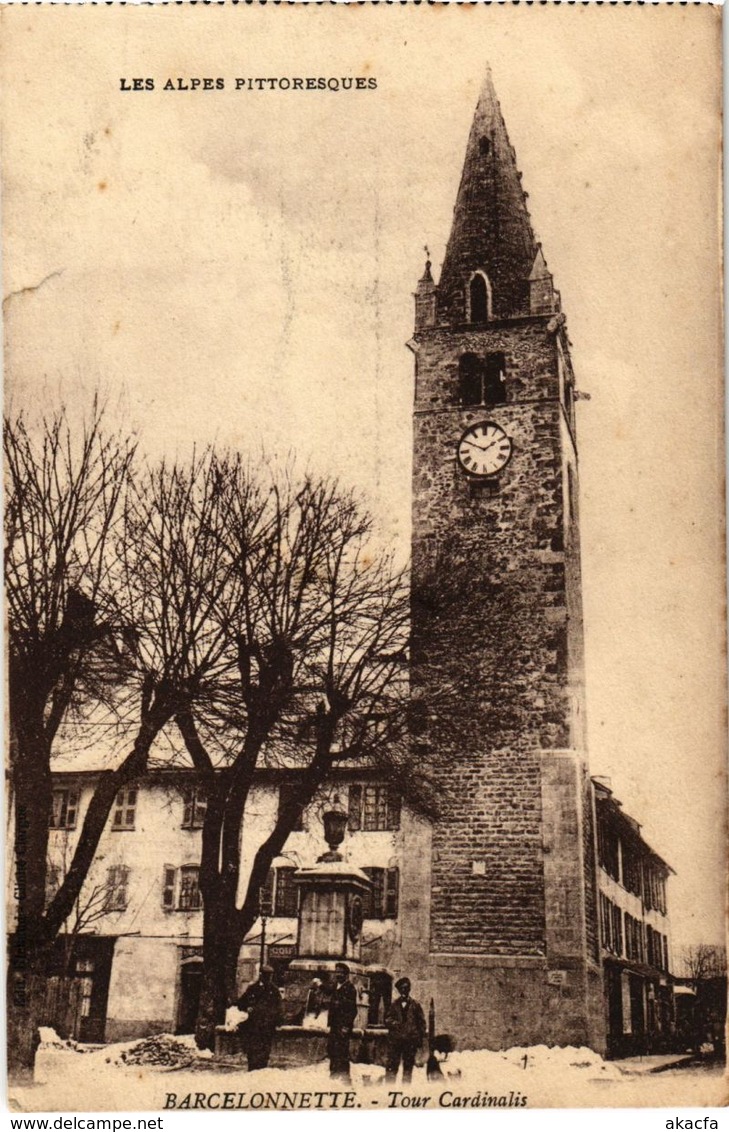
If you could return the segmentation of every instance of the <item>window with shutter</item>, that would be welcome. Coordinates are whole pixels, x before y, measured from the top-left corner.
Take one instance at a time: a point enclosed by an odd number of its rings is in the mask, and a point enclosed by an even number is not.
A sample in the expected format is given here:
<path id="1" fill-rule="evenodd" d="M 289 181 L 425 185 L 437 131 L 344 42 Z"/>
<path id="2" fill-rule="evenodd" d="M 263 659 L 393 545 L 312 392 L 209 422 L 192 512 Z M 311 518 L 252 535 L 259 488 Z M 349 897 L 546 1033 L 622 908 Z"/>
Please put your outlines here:
<path id="1" fill-rule="evenodd" d="M 298 913 L 299 903 L 299 887 L 293 880 L 293 875 L 296 871 L 294 867 L 280 867 L 276 872 L 274 915 L 279 916 L 295 917 Z"/>
<path id="2" fill-rule="evenodd" d="M 137 793 L 137 787 L 125 787 L 118 792 L 116 800 L 112 826 L 112 830 L 134 830 L 135 821 Z"/>
<path id="3" fill-rule="evenodd" d="M 353 831 L 359 830 L 368 831 L 382 831 L 400 829 L 401 803 L 400 797 L 383 784 L 368 783 L 364 785 L 354 784 L 349 787 L 349 813 L 348 830 Z"/>
<path id="4" fill-rule="evenodd" d="M 503 403 L 506 399 L 505 372 L 505 357 L 503 353 L 487 354 L 484 377 L 484 403 L 489 404 L 496 404 Z"/>
<path id="5" fill-rule="evenodd" d="M 401 811 L 401 799 L 399 795 L 388 789 L 386 797 L 386 828 L 389 830 L 398 830 L 400 827 Z"/>
<path id="6" fill-rule="evenodd" d="M 614 950 L 617 955 L 623 955 L 623 931 L 622 922 L 623 918 L 622 911 L 619 906 L 613 904 L 614 930 L 613 934 L 614 944 Z"/>
<path id="7" fill-rule="evenodd" d="M 617 834 L 601 819 L 598 823 L 598 843 L 599 863 L 612 878 L 619 881 L 619 840 Z"/>
<path id="8" fill-rule="evenodd" d="M 386 795 L 384 787 L 368 783 L 364 788 L 363 828 L 370 831 L 383 830 L 386 826 Z"/>
<path id="9" fill-rule="evenodd" d="M 630 892 L 637 896 L 641 896 L 643 891 L 641 862 L 635 856 L 631 850 L 627 850 L 623 856 L 623 886 Z"/>
<path id="10" fill-rule="evenodd" d="M 173 909 L 175 905 L 176 869 L 171 866 L 165 866 L 163 874 L 163 885 L 162 906 L 166 909 Z"/>
<path id="11" fill-rule="evenodd" d="M 199 885 L 199 866 L 183 866 L 180 870 L 180 877 L 179 908 L 186 911 L 199 910 L 202 906 L 202 900 Z"/>
<path id="12" fill-rule="evenodd" d="M 397 868 L 387 869 L 375 867 L 368 867 L 363 870 L 372 882 L 371 890 L 363 896 L 363 918 L 375 919 L 396 918 L 398 913 L 399 872 Z"/>
<path id="13" fill-rule="evenodd" d="M 83 1018 L 88 1018 L 91 1011 L 91 1002 L 93 991 L 93 980 L 94 964 L 91 959 L 79 959 L 76 964 L 76 977 L 80 984 L 81 997 L 80 1008 L 80 1016 Z"/>
<path id="14" fill-rule="evenodd" d="M 399 869 L 395 867 L 386 870 L 385 877 L 384 905 L 383 912 L 384 918 L 397 918 L 398 912 L 399 878 Z"/>
<path id="15" fill-rule="evenodd" d="M 382 896 L 384 885 L 384 872 L 383 868 L 366 867 L 362 869 L 371 881 L 371 887 L 363 896 L 363 918 L 368 919 L 381 918 Z"/>
<path id="16" fill-rule="evenodd" d="M 121 865 L 110 867 L 107 871 L 107 888 L 104 906 L 106 911 L 124 911 L 127 906 L 127 891 L 129 872 L 128 867 Z"/>
<path id="17" fill-rule="evenodd" d="M 49 827 L 56 829 L 74 829 L 76 825 L 79 797 L 79 788 L 61 788 L 53 791 L 51 810 L 49 818 Z"/>
<path id="18" fill-rule="evenodd" d="M 207 795 L 202 787 L 191 787 L 185 791 L 183 797 L 184 803 L 182 827 L 188 829 L 199 829 L 203 827 L 207 808 Z"/>
<path id="19" fill-rule="evenodd" d="M 260 914 L 270 916 L 273 914 L 274 875 L 274 870 L 270 868 L 265 883 L 261 887 L 259 891 L 259 904 Z"/>
<path id="20" fill-rule="evenodd" d="M 459 386 L 460 400 L 463 405 L 479 405 L 483 399 L 483 378 L 482 374 L 483 368 L 482 360 L 477 356 L 471 353 L 464 353 L 459 359 Z"/>
<path id="21" fill-rule="evenodd" d="M 119 899 L 123 908 L 126 908 L 128 904 L 128 889 L 129 873 L 130 871 L 128 867 L 121 867 L 118 886 Z"/>
<path id="22" fill-rule="evenodd" d="M 348 794 L 348 808 L 349 812 L 348 823 L 348 830 L 351 832 L 360 830 L 362 822 L 362 786 L 357 784 L 350 784 Z"/>

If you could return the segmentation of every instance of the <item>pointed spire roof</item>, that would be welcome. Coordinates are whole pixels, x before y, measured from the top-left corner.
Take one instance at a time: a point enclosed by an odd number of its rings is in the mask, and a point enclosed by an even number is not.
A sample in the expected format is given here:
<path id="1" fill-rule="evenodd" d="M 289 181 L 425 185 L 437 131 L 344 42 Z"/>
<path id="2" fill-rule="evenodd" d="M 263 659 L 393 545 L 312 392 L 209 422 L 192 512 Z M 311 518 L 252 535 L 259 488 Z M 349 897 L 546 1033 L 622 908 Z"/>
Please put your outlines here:
<path id="1" fill-rule="evenodd" d="M 538 247 L 532 228 L 514 152 L 509 139 L 489 69 L 476 109 L 467 145 L 464 166 L 455 208 L 453 223 L 439 283 L 439 321 L 465 322 L 468 284 L 475 271 L 484 272 L 489 281 L 492 298 L 492 317 L 497 319 L 529 312 L 529 278 L 535 263 Z"/>
<path id="2" fill-rule="evenodd" d="M 537 244 L 537 251 L 529 278 L 530 281 L 540 280 L 551 277 L 547 267 L 545 259 L 542 251 L 541 244 Z"/>

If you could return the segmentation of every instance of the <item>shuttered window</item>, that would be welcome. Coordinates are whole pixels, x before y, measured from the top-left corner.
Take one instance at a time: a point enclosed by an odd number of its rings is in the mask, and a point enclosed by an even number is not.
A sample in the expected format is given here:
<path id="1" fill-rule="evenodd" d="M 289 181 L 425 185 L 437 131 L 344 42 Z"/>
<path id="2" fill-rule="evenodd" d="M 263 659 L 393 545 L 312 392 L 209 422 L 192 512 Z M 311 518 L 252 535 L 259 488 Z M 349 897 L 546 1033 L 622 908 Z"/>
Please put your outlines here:
<path id="1" fill-rule="evenodd" d="M 399 868 L 389 868 L 365 867 L 364 871 L 370 880 L 372 887 L 363 897 L 363 918 L 368 919 L 375 919 L 396 918 L 398 914 L 399 882 Z"/>
<path id="2" fill-rule="evenodd" d="M 49 818 L 49 827 L 55 829 L 74 829 L 76 825 L 79 799 L 79 789 L 71 786 L 70 788 L 54 789 L 52 796 L 52 803 Z"/>
<path id="3" fill-rule="evenodd" d="M 107 874 L 106 896 L 104 906 L 106 911 L 122 911 L 126 909 L 128 898 L 128 889 L 129 867 L 121 865 L 109 867 Z"/>
<path id="4" fill-rule="evenodd" d="M 398 914 L 399 874 L 399 869 L 395 867 L 385 870 L 384 887 L 384 918 L 396 918 Z"/>
<path id="5" fill-rule="evenodd" d="M 623 954 L 623 911 L 605 895 L 600 893 L 600 905 L 602 925 L 602 944 L 604 948 L 617 955 Z"/>
<path id="6" fill-rule="evenodd" d="M 173 909 L 175 905 L 176 868 L 172 866 L 165 866 L 163 873 L 163 881 L 162 904 L 164 909 Z"/>
<path id="7" fill-rule="evenodd" d="M 280 867 L 275 870 L 275 892 L 274 915 L 281 916 L 294 917 L 298 915 L 299 905 L 299 887 L 292 879 L 296 869 L 292 867 Z"/>
<path id="8" fill-rule="evenodd" d="M 353 831 L 361 830 L 368 831 L 383 831 L 400 829 L 401 805 L 400 797 L 383 784 L 368 783 L 363 785 L 353 783 L 349 788 L 349 805 L 348 830 Z"/>
<path id="9" fill-rule="evenodd" d="M 125 787 L 119 791 L 116 798 L 112 826 L 112 830 L 133 830 L 135 825 L 137 797 L 137 787 Z"/>
<path id="10" fill-rule="evenodd" d="M 201 787 L 191 787 L 185 791 L 183 797 L 184 803 L 182 827 L 188 829 L 199 829 L 203 827 L 207 806 L 207 794 Z"/>
<path id="11" fill-rule="evenodd" d="M 202 900 L 199 885 L 199 866 L 183 866 L 180 870 L 180 881 L 178 906 L 180 910 L 188 911 L 199 910 L 202 906 Z"/>

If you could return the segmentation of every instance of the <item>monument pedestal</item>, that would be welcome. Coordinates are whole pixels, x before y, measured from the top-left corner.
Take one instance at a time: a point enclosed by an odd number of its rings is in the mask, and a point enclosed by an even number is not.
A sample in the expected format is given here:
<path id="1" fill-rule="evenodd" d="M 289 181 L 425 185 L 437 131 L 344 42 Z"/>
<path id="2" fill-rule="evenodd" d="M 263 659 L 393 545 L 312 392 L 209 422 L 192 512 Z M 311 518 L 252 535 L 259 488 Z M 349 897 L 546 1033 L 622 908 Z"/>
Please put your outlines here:
<path id="1" fill-rule="evenodd" d="M 301 897 L 297 946 L 298 958 L 311 958 L 359 962 L 361 954 L 361 937 L 363 918 L 362 896 L 370 889 L 370 880 L 363 871 L 342 860 L 338 854 L 327 854 L 314 867 L 297 870 L 293 879 L 301 887 Z M 327 856 L 340 858 L 327 861 Z"/>
<path id="2" fill-rule="evenodd" d="M 333 851 L 322 856 L 313 867 L 298 870 L 292 879 L 300 886 L 301 892 L 296 959 L 289 965 L 286 991 L 287 1013 L 299 1006 L 303 1025 L 311 1029 L 326 1029 L 329 998 L 335 982 L 334 973 L 337 961 L 346 963 L 350 970 L 350 980 L 357 990 L 358 1010 L 355 1026 L 363 1030 L 367 1023 L 369 1004 L 369 978 L 360 961 L 363 914 L 362 896 L 369 890 L 370 882 L 365 873 L 342 859 L 339 853 Z M 321 986 L 314 984 L 313 979 L 319 979 Z"/>

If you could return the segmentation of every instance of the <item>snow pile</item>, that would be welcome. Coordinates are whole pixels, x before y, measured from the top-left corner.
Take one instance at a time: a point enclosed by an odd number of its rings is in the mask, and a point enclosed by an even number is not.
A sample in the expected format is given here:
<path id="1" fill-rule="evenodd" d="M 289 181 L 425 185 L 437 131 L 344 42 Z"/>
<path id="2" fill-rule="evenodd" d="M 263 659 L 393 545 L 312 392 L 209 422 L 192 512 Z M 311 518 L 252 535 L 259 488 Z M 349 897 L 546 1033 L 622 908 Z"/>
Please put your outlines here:
<path id="1" fill-rule="evenodd" d="M 273 1067 L 247 1073 L 244 1063 L 226 1064 L 195 1048 L 193 1037 L 165 1034 L 89 1050 L 62 1041 L 53 1031 L 44 1031 L 33 1083 L 11 1086 L 11 1103 L 20 1111 L 78 1111 L 80 1095 L 88 1111 L 160 1111 L 167 1108 L 206 1110 L 221 1106 L 221 1096 L 230 1093 L 236 1110 L 288 1107 L 315 1107 L 319 1095 L 325 1096 L 321 1108 L 344 1106 L 328 1099 L 354 1094 L 354 1107 L 408 1108 L 417 1106 L 435 1109 L 496 1109 L 582 1107 L 637 1107 L 721 1105 L 725 1102 L 725 1084 L 720 1070 L 685 1069 L 650 1072 L 660 1058 L 635 1059 L 628 1072 L 586 1047 L 517 1047 L 505 1050 L 459 1050 L 441 1061 L 442 1079 L 428 1080 L 423 1064 L 415 1068 L 411 1085 L 386 1081 L 383 1067 L 378 1064 L 352 1063 L 351 1086 L 330 1080 L 328 1060 L 293 1068 Z"/>
<path id="2" fill-rule="evenodd" d="M 83 1053 L 90 1052 L 91 1047 L 86 1046 L 72 1039 L 62 1039 L 52 1027 L 40 1026 L 38 1030 L 40 1042 L 40 1048 L 44 1050 L 70 1050 Z"/>
<path id="3" fill-rule="evenodd" d="M 160 1034 L 114 1048 L 107 1049 L 105 1059 L 108 1063 L 131 1066 L 152 1066 L 178 1069 L 187 1068 L 197 1061 L 201 1052 L 196 1049 L 193 1038 L 179 1038 L 169 1034 Z M 205 1051 L 206 1055 L 210 1056 L 209 1052 Z"/>
<path id="4" fill-rule="evenodd" d="M 40 1026 L 38 1030 L 41 1045 L 46 1047 L 59 1048 L 69 1048 L 69 1043 L 60 1038 L 56 1031 L 52 1027 Z"/>
<path id="5" fill-rule="evenodd" d="M 576 1076 L 583 1080 L 623 1081 L 625 1076 L 619 1066 L 605 1060 L 589 1047 L 567 1047 L 539 1045 L 528 1047 L 513 1047 L 504 1051 L 465 1051 L 451 1055 L 444 1065 L 459 1069 L 464 1077 L 483 1077 L 487 1073 L 510 1081 L 527 1071 L 535 1071 L 540 1075 Z"/>

